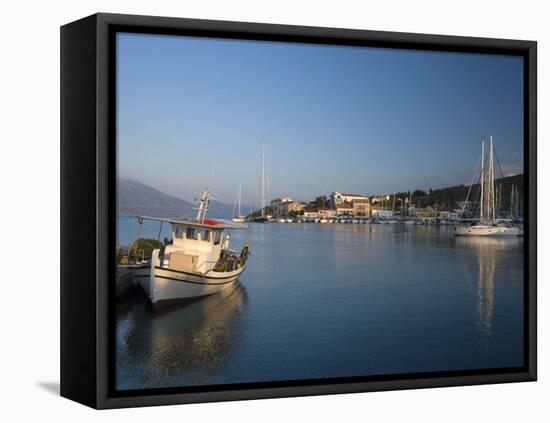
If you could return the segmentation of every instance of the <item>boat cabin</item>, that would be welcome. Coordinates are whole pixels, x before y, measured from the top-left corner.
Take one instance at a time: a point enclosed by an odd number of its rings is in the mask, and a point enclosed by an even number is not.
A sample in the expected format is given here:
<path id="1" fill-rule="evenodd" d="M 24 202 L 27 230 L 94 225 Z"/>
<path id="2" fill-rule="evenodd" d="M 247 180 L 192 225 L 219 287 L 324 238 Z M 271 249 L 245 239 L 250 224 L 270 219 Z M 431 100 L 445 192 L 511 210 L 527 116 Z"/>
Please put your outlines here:
<path id="1" fill-rule="evenodd" d="M 169 223 L 172 229 L 172 239 L 161 248 L 158 255 L 158 261 L 155 266 L 164 267 L 175 271 L 204 274 L 210 271 L 233 271 L 243 265 L 246 259 L 247 251 L 238 252 L 230 249 L 231 231 L 235 229 L 247 229 L 246 225 L 221 220 L 205 219 L 201 222 L 191 219 L 163 219 L 142 217 L 148 219 Z"/>

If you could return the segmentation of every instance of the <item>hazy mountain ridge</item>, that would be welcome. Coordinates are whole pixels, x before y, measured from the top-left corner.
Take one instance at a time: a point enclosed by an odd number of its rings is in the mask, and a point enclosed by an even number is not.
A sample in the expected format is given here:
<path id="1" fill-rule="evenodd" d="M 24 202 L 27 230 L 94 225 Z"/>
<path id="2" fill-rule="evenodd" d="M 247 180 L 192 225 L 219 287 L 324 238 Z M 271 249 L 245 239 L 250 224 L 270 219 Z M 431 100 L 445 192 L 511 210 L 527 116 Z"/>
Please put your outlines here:
<path id="1" fill-rule="evenodd" d="M 134 180 L 125 178 L 118 178 L 117 183 L 117 215 L 145 215 L 155 217 L 183 217 L 181 216 L 194 217 L 196 214 L 196 204 L 184 200 L 164 193 L 152 187 Z M 231 205 L 212 200 L 209 207 L 208 216 L 213 217 L 222 217 L 227 218 L 231 216 L 233 211 L 233 205 Z"/>

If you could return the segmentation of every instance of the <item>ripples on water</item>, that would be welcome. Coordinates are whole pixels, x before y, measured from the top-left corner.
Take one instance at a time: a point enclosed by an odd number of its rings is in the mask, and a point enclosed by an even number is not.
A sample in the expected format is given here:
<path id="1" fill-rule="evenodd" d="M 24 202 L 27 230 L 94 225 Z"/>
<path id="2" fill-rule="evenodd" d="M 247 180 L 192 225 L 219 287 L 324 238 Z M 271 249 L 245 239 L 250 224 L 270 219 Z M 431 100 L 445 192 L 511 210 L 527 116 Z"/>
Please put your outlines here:
<path id="1" fill-rule="evenodd" d="M 248 267 L 237 286 L 223 292 L 156 315 L 151 312 L 144 294 L 136 292 L 117 303 L 116 357 L 118 390 L 268 381 L 521 366 L 523 362 L 523 238 L 454 238 L 451 227 L 395 225 L 309 224 L 252 224 L 247 233 L 235 231 L 233 241 L 237 244 L 248 237 L 252 250 Z M 119 217 L 119 240 L 128 243 L 135 235 L 134 220 Z M 159 226 L 144 227 L 144 233 L 157 236 Z"/>

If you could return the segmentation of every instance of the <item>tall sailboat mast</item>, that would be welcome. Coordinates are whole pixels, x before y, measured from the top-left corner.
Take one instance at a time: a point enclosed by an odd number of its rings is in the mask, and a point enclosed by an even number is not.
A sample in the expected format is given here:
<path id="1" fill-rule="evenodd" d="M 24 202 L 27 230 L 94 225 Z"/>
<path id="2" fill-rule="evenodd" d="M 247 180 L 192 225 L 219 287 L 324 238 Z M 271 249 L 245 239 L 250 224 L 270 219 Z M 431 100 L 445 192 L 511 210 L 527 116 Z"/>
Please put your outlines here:
<path id="1" fill-rule="evenodd" d="M 491 134 L 490 138 L 489 173 L 490 195 L 491 195 L 490 199 L 490 203 L 491 208 L 490 213 L 492 223 L 495 221 L 495 167 L 493 149 L 493 137 Z"/>
<path id="2" fill-rule="evenodd" d="M 265 159 L 264 146 L 262 143 L 262 155 L 261 159 L 262 163 L 261 186 L 261 217 L 264 217 L 265 201 Z"/>
<path id="3" fill-rule="evenodd" d="M 238 202 L 238 215 L 239 217 L 242 216 L 241 211 L 241 184 L 239 184 Z"/>
<path id="4" fill-rule="evenodd" d="M 481 172 L 480 179 L 480 218 L 479 223 L 470 226 L 464 225 L 455 227 L 455 235 L 460 236 L 523 236 L 523 228 L 518 226 L 501 225 L 497 224 L 497 221 L 502 203 L 502 193 L 501 191 L 502 183 L 497 183 L 495 177 L 495 154 L 493 140 L 491 135 L 489 141 L 489 150 L 486 163 L 485 150 L 485 142 L 482 140 Z M 515 201 L 517 201 L 517 192 L 512 186 L 511 201 L 511 210 L 513 210 Z M 467 204 L 470 191 L 469 189 L 466 199 Z M 470 189 L 475 185 L 473 180 Z M 497 157 L 497 165 L 499 165 Z"/>
<path id="5" fill-rule="evenodd" d="M 481 190 L 479 209 L 479 221 L 482 222 L 483 220 L 483 198 L 485 194 L 484 190 L 483 189 L 483 182 L 485 178 L 485 170 L 484 166 L 485 160 L 485 141 L 481 141 Z"/>

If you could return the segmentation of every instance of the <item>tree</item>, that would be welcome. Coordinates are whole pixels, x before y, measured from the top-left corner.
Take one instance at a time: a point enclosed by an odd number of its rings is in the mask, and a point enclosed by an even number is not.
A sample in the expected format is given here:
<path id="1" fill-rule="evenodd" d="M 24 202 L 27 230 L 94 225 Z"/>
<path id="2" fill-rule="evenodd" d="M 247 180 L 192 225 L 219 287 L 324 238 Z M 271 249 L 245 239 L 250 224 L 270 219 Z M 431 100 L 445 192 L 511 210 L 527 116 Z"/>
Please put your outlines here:
<path id="1" fill-rule="evenodd" d="M 294 218 L 298 216 L 300 216 L 304 214 L 304 212 L 303 210 L 295 211 L 297 210 L 293 210 L 289 212 L 289 217 Z"/>
<path id="2" fill-rule="evenodd" d="M 315 206 L 318 208 L 316 209 L 327 207 L 328 201 L 327 197 L 324 195 L 316 197 L 315 202 Z"/>

